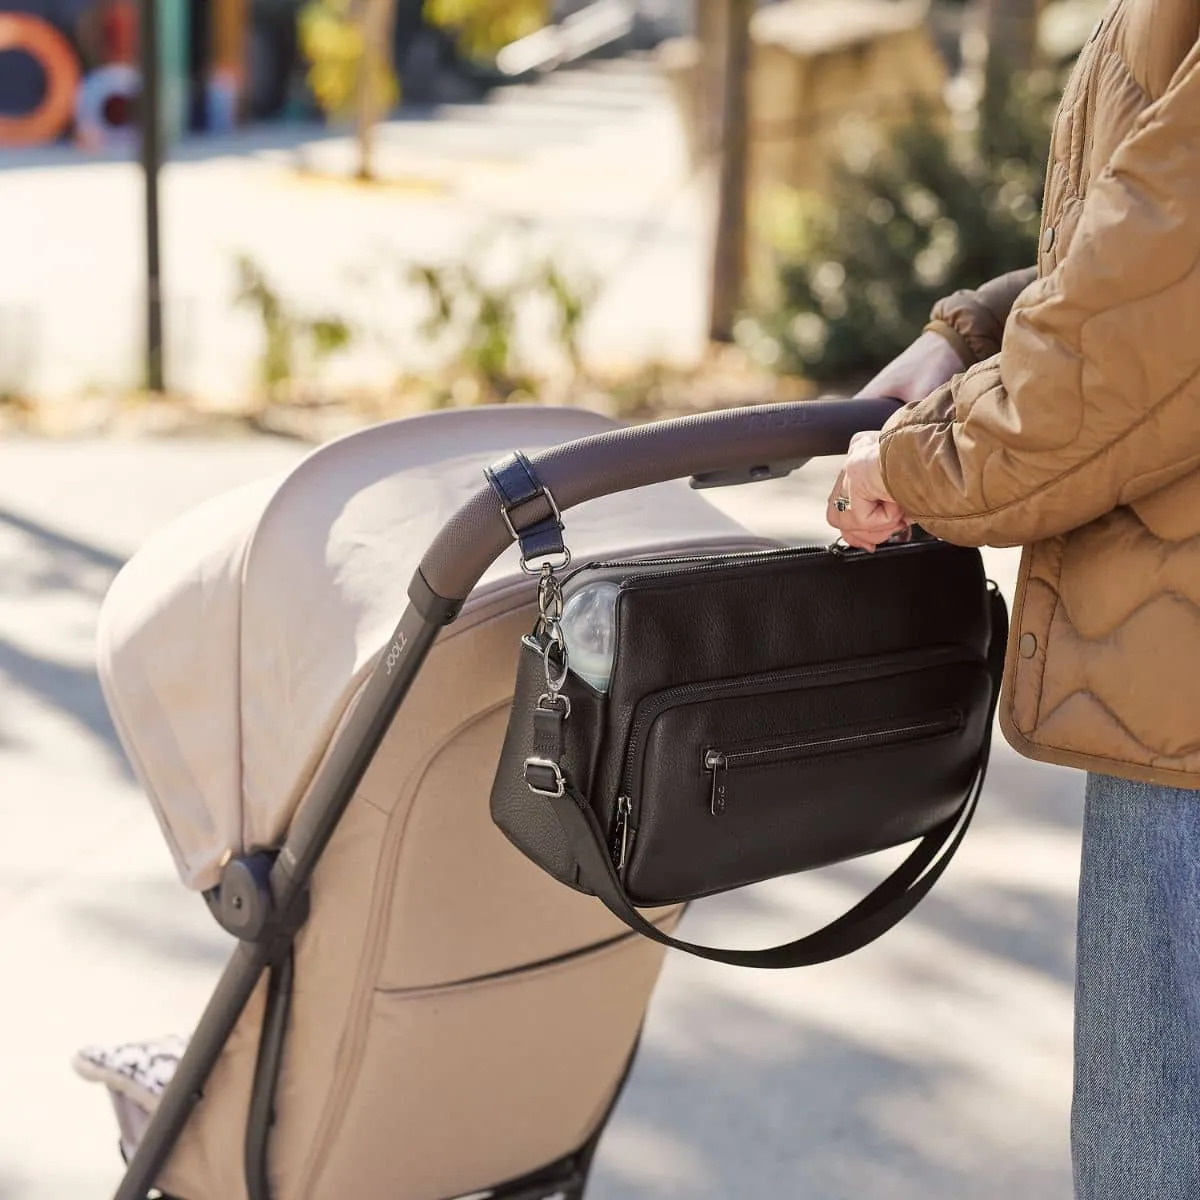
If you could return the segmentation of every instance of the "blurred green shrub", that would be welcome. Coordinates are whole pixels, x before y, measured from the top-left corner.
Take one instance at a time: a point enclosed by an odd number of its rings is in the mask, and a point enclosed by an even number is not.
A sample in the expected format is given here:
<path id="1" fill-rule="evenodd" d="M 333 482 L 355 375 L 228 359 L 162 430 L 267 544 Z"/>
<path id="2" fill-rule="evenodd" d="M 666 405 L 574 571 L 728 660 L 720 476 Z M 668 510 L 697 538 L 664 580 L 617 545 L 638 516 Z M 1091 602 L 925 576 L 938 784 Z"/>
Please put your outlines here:
<path id="1" fill-rule="evenodd" d="M 259 319 L 262 337 L 259 365 L 260 382 L 268 400 L 292 399 L 288 393 L 301 375 L 314 373 L 331 356 L 349 347 L 353 339 L 353 333 L 348 323 L 336 314 L 312 315 L 300 312 L 284 299 L 268 278 L 260 264 L 247 254 L 240 254 L 236 260 L 237 284 L 235 303 L 254 312 Z"/>
<path id="2" fill-rule="evenodd" d="M 1002 273 L 1033 264 L 1036 253 L 1050 129 L 1061 80 L 1043 73 L 1011 75 L 996 71 L 968 131 L 946 132 L 926 113 L 918 113 L 862 164 L 842 166 L 829 197 L 793 194 L 782 199 L 772 224 L 770 300 L 738 321 L 737 339 L 756 361 L 784 373 L 802 375 L 818 383 L 839 380 L 880 369 L 919 335 L 936 300 L 960 287 L 974 287 Z"/>
<path id="3" fill-rule="evenodd" d="M 540 308 L 550 319 L 553 344 L 577 379 L 584 370 L 580 341 L 583 327 L 598 293 L 597 282 L 588 274 L 567 269 L 551 256 L 538 255 L 522 236 L 520 227 L 500 226 L 485 230 L 460 259 L 445 262 L 404 264 L 403 279 L 422 293 L 427 311 L 419 331 L 427 343 L 441 345 L 448 369 L 462 373 L 474 380 L 475 394 L 485 402 L 527 400 L 537 385 L 520 364 L 517 344 L 519 316 L 529 307 Z M 495 269 L 495 256 L 507 261 L 507 269 Z"/>

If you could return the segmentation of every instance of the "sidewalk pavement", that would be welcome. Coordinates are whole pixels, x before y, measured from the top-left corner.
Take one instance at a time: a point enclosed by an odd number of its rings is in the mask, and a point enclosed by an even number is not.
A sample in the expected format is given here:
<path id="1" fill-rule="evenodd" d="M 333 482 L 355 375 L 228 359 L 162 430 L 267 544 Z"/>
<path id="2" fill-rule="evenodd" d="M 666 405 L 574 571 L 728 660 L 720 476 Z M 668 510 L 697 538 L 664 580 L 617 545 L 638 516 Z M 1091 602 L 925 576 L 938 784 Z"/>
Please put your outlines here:
<path id="1" fill-rule="evenodd" d="M 672 955 L 655 998 L 640 1062 L 602 1149 L 591 1200 L 1013 1200 L 1069 1200 L 1067 1151 L 1073 900 L 1077 869 L 1080 780 L 1073 774 L 1026 763 L 1000 745 L 983 810 L 955 865 L 915 916 L 877 945 L 842 963 L 778 975 L 741 972 Z M 228 947 L 196 897 L 180 887 L 154 821 L 116 746 L 93 672 L 93 628 L 99 601 L 118 566 L 154 528 L 207 495 L 289 465 L 302 451 L 291 442 L 249 437 L 230 441 L 8 441 L 0 446 L 0 961 L 3 965 L 5 1048 L 0 1058 L 0 1200 L 100 1200 L 120 1176 L 115 1131 L 103 1092 L 74 1078 L 69 1057 L 83 1043 L 187 1030 L 202 1008 Z M 818 876 L 784 880 L 694 907 L 686 924 L 692 937 L 747 944 L 787 940 L 851 904 L 880 872 L 879 864 L 852 864 Z M 820 519 L 833 465 L 819 461 L 790 480 L 709 494 L 752 526 L 787 537 L 826 536 Z M 989 568 L 1011 596 L 1014 556 L 988 553 Z"/>

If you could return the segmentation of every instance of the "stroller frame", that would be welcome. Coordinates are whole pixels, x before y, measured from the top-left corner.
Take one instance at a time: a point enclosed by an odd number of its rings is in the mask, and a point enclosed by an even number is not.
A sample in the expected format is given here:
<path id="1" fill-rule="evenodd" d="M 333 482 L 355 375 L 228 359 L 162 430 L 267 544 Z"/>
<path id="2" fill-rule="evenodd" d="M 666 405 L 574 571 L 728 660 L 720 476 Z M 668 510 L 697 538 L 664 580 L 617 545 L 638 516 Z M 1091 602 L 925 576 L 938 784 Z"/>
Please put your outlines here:
<path id="1" fill-rule="evenodd" d="M 246 1182 L 250 1200 L 270 1200 L 267 1153 L 276 1087 L 282 1064 L 292 989 L 294 939 L 308 916 L 308 885 L 314 870 L 442 628 L 453 622 L 484 571 L 521 533 L 558 521 L 562 512 L 586 500 L 690 476 L 693 487 L 724 486 L 786 476 L 812 458 L 843 453 L 854 432 L 879 428 L 897 406 L 893 399 L 817 400 L 732 409 L 616 430 L 563 444 L 531 457 L 540 490 L 510 508 L 502 505 L 491 487 L 483 486 L 446 524 L 424 556 L 408 588 L 410 602 L 364 688 L 361 702 L 327 755 L 279 853 L 259 853 L 227 862 L 220 885 L 205 897 L 220 924 L 240 938 L 113 1199 L 146 1200 L 188 1120 L 225 1045 L 265 971 L 269 978 L 245 1143 Z M 459 1200 L 580 1200 L 608 1113 L 587 1145 L 537 1173 Z"/>

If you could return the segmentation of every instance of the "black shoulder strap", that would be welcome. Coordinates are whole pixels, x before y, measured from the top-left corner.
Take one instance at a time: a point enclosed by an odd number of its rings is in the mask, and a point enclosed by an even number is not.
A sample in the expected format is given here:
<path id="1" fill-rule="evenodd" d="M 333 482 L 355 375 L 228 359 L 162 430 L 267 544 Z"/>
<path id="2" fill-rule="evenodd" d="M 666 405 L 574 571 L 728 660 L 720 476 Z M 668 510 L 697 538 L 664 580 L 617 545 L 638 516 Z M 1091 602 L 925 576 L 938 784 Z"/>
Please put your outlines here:
<path id="1" fill-rule="evenodd" d="M 998 698 L 1007 640 L 1007 609 L 999 591 L 991 592 L 993 629 L 988 659 L 995 685 L 977 774 L 957 815 L 927 835 L 899 868 L 842 917 L 817 932 L 787 944 L 761 950 L 729 950 L 695 944 L 673 938 L 643 918 L 630 901 L 608 853 L 604 834 L 589 804 L 568 784 L 551 802 L 578 863 L 582 880 L 611 911 L 633 930 L 661 944 L 712 961 L 751 968 L 780 969 L 814 965 L 843 957 L 875 941 L 909 914 L 932 889 L 962 843 L 977 808 L 987 771 L 993 718 Z"/>
<path id="2" fill-rule="evenodd" d="M 982 762 L 970 796 L 956 817 L 927 836 L 897 870 L 849 912 L 820 931 L 793 942 L 763 950 L 729 950 L 695 944 L 673 938 L 642 917 L 629 900 L 605 848 L 604 835 L 595 816 L 584 800 L 569 786 L 552 803 L 579 866 L 582 880 L 611 911 L 633 930 L 661 944 L 709 960 L 737 966 L 767 969 L 782 969 L 813 965 L 845 956 L 877 939 L 908 915 L 934 886 L 962 841 L 976 809 L 986 768 Z M 944 846 L 943 856 L 928 870 Z"/>

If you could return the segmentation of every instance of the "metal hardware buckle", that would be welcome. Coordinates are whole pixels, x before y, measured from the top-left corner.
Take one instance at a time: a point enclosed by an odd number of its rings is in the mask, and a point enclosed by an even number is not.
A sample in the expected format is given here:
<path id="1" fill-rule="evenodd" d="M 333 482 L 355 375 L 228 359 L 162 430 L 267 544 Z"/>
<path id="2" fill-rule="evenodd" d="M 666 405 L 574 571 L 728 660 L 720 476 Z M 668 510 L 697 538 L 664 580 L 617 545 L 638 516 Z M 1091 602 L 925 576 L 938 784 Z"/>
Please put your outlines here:
<path id="1" fill-rule="evenodd" d="M 536 560 L 538 565 L 532 565 L 534 561 L 523 556 L 519 559 L 521 568 L 526 574 L 537 575 L 545 569 L 556 570 L 564 570 L 570 565 L 572 558 L 569 548 L 564 547 L 560 557 L 562 561 L 554 561 L 549 555 Z M 539 495 L 546 499 L 555 522 L 561 527 L 562 523 L 561 511 L 550 489 L 543 485 Z M 501 507 L 501 515 L 511 539 L 519 543 L 520 535 L 515 528 L 508 509 Z M 532 503 L 532 499 L 525 502 Z"/>
<path id="2" fill-rule="evenodd" d="M 538 575 L 543 567 L 549 567 L 554 570 L 564 570 L 569 567 L 572 561 L 571 551 L 565 546 L 558 561 L 553 561 L 547 556 L 535 560 L 520 558 L 520 566 L 523 572 L 530 575 Z"/>
<path id="3" fill-rule="evenodd" d="M 565 779 L 560 767 L 556 762 L 548 759 L 532 757 L 525 760 L 525 779 L 530 791 L 537 795 L 549 798 L 561 798 L 565 792 Z M 556 783 L 556 790 L 549 790 L 536 786 L 529 778 L 529 767 L 543 768 L 553 772 Z"/>
<path id="4" fill-rule="evenodd" d="M 561 524 L 561 512 L 551 491 L 543 485 L 541 492 L 523 502 L 530 503 L 539 495 L 545 498 L 550 506 L 552 514 L 557 522 Z M 500 511 L 505 524 L 513 540 L 519 542 L 519 535 L 512 522 L 508 509 L 501 507 Z"/>
<path id="5" fill-rule="evenodd" d="M 569 719 L 571 712 L 571 701 L 567 695 L 560 693 L 553 694 L 548 692 L 540 696 L 536 707 L 540 710 L 553 711 L 562 706 L 564 720 Z"/>

